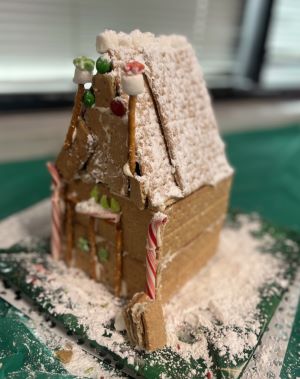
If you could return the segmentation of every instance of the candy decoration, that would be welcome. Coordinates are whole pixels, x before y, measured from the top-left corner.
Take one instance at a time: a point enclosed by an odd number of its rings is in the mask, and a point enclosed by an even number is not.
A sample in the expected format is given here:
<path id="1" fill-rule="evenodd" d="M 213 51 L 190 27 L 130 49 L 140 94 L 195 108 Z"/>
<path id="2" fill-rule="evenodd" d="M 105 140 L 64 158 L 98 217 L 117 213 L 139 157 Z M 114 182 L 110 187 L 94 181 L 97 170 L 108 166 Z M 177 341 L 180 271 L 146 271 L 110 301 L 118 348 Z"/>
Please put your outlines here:
<path id="1" fill-rule="evenodd" d="M 74 66 L 82 71 L 84 71 L 93 72 L 95 64 L 94 60 L 85 56 L 80 56 L 76 58 L 73 61 Z"/>
<path id="2" fill-rule="evenodd" d="M 98 73 L 103 74 L 110 72 L 112 69 L 112 64 L 110 59 L 108 55 L 106 54 L 99 57 L 96 62 L 96 68 Z"/>
<path id="3" fill-rule="evenodd" d="M 161 242 L 160 239 L 160 234 L 161 228 L 167 221 L 167 216 L 160 212 L 155 214 L 150 223 L 148 227 L 147 239 L 146 252 L 146 293 L 150 298 L 154 300 L 156 296 L 157 278 L 158 253 Z"/>
<path id="4" fill-rule="evenodd" d="M 131 96 L 135 96 L 144 92 L 144 83 L 143 74 L 145 66 L 141 63 L 137 61 L 129 61 L 124 67 L 124 71 L 125 75 L 122 76 L 122 87 L 125 93 L 126 93 Z"/>
<path id="5" fill-rule="evenodd" d="M 53 259 L 58 260 L 60 256 L 62 244 L 62 238 L 61 234 L 62 226 L 62 216 L 60 200 L 60 194 L 62 187 L 61 179 L 59 174 L 55 166 L 52 162 L 48 162 L 47 167 L 52 179 L 52 195 L 51 199 L 52 207 L 52 213 L 51 236 L 51 250 Z"/>
<path id="6" fill-rule="evenodd" d="M 82 237 L 81 236 L 78 240 L 77 245 L 80 250 L 84 252 L 89 252 L 90 248 L 88 240 Z"/>
<path id="7" fill-rule="evenodd" d="M 105 209 L 109 209 L 110 208 L 109 205 L 107 197 L 107 195 L 102 195 L 100 201 L 101 206 Z"/>
<path id="8" fill-rule="evenodd" d="M 116 97 L 116 98 L 112 100 L 110 104 L 110 108 L 113 114 L 117 115 L 115 116 L 123 117 L 126 113 L 127 111 L 126 106 L 124 100 L 120 97 Z"/>
<path id="9" fill-rule="evenodd" d="M 92 91 L 88 90 L 86 91 L 85 92 L 83 98 L 83 102 L 86 107 L 92 107 L 94 105 L 95 101 L 95 97 Z"/>
<path id="10" fill-rule="evenodd" d="M 122 87 L 125 93 L 126 93 L 131 96 L 136 96 L 144 92 L 144 83 L 143 76 L 139 74 L 134 76 L 128 75 L 126 77 L 126 75 L 122 77 Z"/>
<path id="11" fill-rule="evenodd" d="M 80 114 L 81 110 L 81 104 L 84 93 L 84 84 L 92 81 L 94 65 L 95 64 L 93 60 L 84 56 L 81 56 L 74 59 L 73 63 L 75 67 L 75 71 L 73 81 L 78 84 L 78 88 L 76 93 L 72 115 L 69 128 L 66 137 L 64 145 L 65 148 L 69 148 L 73 141 L 73 136 L 75 132 Z"/>
<path id="12" fill-rule="evenodd" d="M 119 213 L 121 209 L 120 206 L 119 202 L 116 199 L 112 198 L 111 199 L 110 204 L 110 208 L 112 212 L 117 213 Z"/>
<path id="13" fill-rule="evenodd" d="M 98 202 L 99 200 L 99 193 L 97 185 L 96 187 L 95 185 L 90 193 L 90 196 L 95 199 L 95 202 Z"/>
<path id="14" fill-rule="evenodd" d="M 101 263 L 104 263 L 108 261 L 109 255 L 108 251 L 104 248 L 100 248 L 98 251 L 97 256 L 98 254 L 98 258 Z"/>
<path id="15" fill-rule="evenodd" d="M 145 68 L 144 64 L 141 63 L 137 61 L 129 61 L 124 67 L 124 71 L 129 75 L 134 75 L 141 74 L 143 73 Z"/>
<path id="16" fill-rule="evenodd" d="M 91 59 L 84 56 L 79 56 L 73 60 L 73 63 L 75 67 L 75 71 L 73 81 L 77 84 L 83 84 L 88 83 L 92 81 L 93 72 L 95 64 L 94 60 Z"/>
<path id="17" fill-rule="evenodd" d="M 137 98 L 137 95 L 142 93 L 144 90 L 144 80 L 142 74 L 144 70 L 144 65 L 137 61 L 129 61 L 124 67 L 124 73 L 122 76 L 122 87 L 125 93 L 129 94 L 129 108 L 128 123 L 129 145 L 129 167 L 132 174 L 133 175 L 135 171 L 136 162 L 135 149 L 136 151 L 135 132 L 136 125 L 135 118 L 135 114 Z"/>

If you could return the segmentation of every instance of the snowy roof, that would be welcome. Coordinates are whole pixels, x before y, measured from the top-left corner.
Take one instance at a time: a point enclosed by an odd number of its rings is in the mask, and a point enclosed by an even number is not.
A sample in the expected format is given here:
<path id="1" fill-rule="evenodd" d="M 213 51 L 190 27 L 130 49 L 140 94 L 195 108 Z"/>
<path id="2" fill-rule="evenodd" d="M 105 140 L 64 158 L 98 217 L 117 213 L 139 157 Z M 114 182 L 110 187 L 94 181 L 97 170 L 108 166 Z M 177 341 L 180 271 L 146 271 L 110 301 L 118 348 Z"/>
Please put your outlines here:
<path id="1" fill-rule="evenodd" d="M 113 60 L 123 64 L 132 58 L 143 61 L 146 67 L 145 74 L 148 80 L 150 90 L 159 118 L 159 124 L 151 119 L 147 107 L 139 107 L 137 114 L 137 152 L 140 163 L 148 168 L 143 173 L 148 178 L 150 201 L 155 205 L 163 204 L 170 196 L 186 196 L 206 184 L 213 185 L 232 174 L 232 170 L 227 161 L 224 150 L 224 145 L 220 137 L 206 85 L 199 65 L 193 49 L 185 37 L 173 35 L 156 37 L 152 34 L 135 31 L 130 34 L 107 31 L 102 34 L 102 38 L 108 42 L 112 41 L 111 53 Z M 144 98 L 148 96 L 146 92 Z"/>
<path id="2" fill-rule="evenodd" d="M 106 50 L 112 59 L 114 69 L 111 74 L 117 76 L 119 83 L 122 69 L 125 63 L 131 60 L 137 60 L 144 63 L 146 83 L 144 93 L 138 96 L 136 115 L 136 138 L 137 160 L 141 168 L 142 176 L 138 179 L 143 183 L 150 205 L 156 207 L 164 206 L 170 199 L 185 197 L 204 185 L 213 185 L 231 175 L 233 171 L 227 161 L 224 149 L 224 145 L 220 137 L 209 96 L 202 73 L 193 49 L 185 37 L 173 35 L 156 37 L 150 33 L 142 33 L 136 30 L 129 34 L 106 31 L 97 37 L 97 50 L 102 53 Z M 97 159 L 92 158 L 90 162 L 98 162 L 93 171 L 94 179 L 101 181 L 104 165 L 108 158 L 98 151 L 97 146 L 94 155 Z M 121 87 L 121 96 L 128 100 L 127 95 L 123 93 Z M 119 167 L 117 175 L 123 174 Z"/>

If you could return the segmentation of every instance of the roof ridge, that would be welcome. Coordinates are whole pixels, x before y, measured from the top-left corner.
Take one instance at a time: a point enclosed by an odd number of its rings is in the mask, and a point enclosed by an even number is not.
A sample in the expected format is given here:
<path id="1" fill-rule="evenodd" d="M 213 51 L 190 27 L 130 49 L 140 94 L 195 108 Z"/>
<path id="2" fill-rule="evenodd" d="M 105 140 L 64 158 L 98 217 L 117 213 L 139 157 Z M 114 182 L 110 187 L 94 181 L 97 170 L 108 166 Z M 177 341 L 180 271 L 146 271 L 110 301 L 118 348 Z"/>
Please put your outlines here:
<path id="1" fill-rule="evenodd" d="M 155 36 L 153 33 L 147 32 L 144 33 L 137 29 L 129 33 L 119 32 L 111 30 L 106 30 L 98 35 L 96 39 L 96 47 L 98 52 L 103 54 L 104 50 L 131 49 L 135 49 L 142 50 L 146 46 L 156 47 L 160 49 L 172 49 L 176 50 L 187 46 L 189 43 L 185 37 L 180 35 L 173 34 L 169 35 L 161 35 Z"/>

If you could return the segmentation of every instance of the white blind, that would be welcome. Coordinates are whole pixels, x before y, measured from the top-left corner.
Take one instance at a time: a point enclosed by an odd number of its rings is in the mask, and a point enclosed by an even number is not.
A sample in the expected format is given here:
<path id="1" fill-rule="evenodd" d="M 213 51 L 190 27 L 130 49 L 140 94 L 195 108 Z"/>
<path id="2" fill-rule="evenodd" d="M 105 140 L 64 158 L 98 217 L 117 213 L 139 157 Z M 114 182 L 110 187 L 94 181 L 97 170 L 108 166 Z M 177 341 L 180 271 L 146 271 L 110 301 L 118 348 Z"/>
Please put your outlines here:
<path id="1" fill-rule="evenodd" d="M 223 75 L 232 71 L 232 64 L 235 58 L 235 49 L 239 26 L 242 0 L 190 0 L 186 1 L 176 0 L 67 0 L 0 0 L 0 93 L 18 93 L 67 91 L 72 90 L 73 58 L 78 55 L 86 55 L 96 58 L 95 39 L 97 34 L 107 28 L 128 32 L 136 28 L 158 34 L 178 33 L 186 35 L 194 45 L 205 72 L 209 78 Z"/>
<path id="2" fill-rule="evenodd" d="M 273 16 L 268 35 L 266 61 L 262 73 L 262 82 L 265 87 L 299 87 L 300 83 L 300 0 L 277 0 L 274 7 Z"/>

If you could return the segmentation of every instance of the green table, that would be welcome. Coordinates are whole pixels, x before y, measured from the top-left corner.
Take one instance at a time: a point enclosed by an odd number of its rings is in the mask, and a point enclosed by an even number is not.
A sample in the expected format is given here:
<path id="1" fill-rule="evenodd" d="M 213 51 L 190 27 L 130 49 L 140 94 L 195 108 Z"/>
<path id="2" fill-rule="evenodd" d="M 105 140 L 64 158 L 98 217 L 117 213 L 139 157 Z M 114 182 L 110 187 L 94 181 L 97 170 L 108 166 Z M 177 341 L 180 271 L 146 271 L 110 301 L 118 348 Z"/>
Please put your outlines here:
<path id="1" fill-rule="evenodd" d="M 300 129 L 300 125 L 292 125 L 276 129 L 242 133 L 227 135 L 225 138 L 229 159 L 236 170 L 231 198 L 231 207 L 240 209 L 247 212 L 256 211 L 266 218 L 279 225 L 295 229 L 300 231 Z"/>
<path id="2" fill-rule="evenodd" d="M 250 132 L 230 134 L 225 136 L 229 160 L 236 170 L 231 198 L 231 207 L 248 212 L 256 211 L 264 217 L 281 226 L 285 226 L 300 231 L 300 125 L 288 125 L 281 128 Z M 50 188 L 50 179 L 46 169 L 45 164 L 51 157 L 41 159 L 19 162 L 0 164 L 0 175 L 2 179 L 0 190 L 0 219 L 24 208 L 48 196 Z M 295 367 L 294 371 L 295 375 L 300 376 L 300 369 L 296 368 L 298 358 L 296 352 L 299 341 L 296 337 L 300 327 L 300 306 L 293 326 L 293 332 L 290 339 L 282 371 L 282 378 L 287 378 L 287 367 Z"/>

